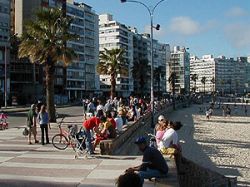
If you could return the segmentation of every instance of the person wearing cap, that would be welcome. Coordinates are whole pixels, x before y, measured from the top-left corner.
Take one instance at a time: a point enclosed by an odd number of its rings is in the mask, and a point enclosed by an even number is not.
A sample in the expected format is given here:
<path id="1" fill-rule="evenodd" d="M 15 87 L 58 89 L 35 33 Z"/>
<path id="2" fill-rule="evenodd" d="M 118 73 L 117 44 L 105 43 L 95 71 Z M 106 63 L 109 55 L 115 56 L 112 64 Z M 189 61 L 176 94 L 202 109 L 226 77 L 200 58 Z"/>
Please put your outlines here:
<path id="1" fill-rule="evenodd" d="M 132 172 L 138 173 L 139 177 L 140 176 L 142 184 L 144 181 L 144 179 L 150 179 L 154 177 L 158 178 L 167 176 L 168 170 L 168 166 L 164 158 L 160 152 L 160 151 L 154 148 L 148 146 L 145 137 L 141 136 L 143 137 L 138 137 L 135 142 L 134 142 L 143 153 L 142 164 L 138 166 L 129 168 L 125 171 L 134 173 Z"/>
<path id="2" fill-rule="evenodd" d="M 28 134 L 28 144 L 32 144 L 31 139 L 31 135 L 33 134 L 35 142 L 35 143 L 39 143 L 39 141 L 37 139 L 36 134 L 37 136 L 36 121 L 37 116 L 36 111 L 36 105 L 34 104 L 32 104 L 29 111 L 27 115 L 27 125 L 29 133 Z"/>
<path id="3" fill-rule="evenodd" d="M 95 133 L 100 134 L 99 129 L 98 130 L 99 125 L 101 122 L 100 118 L 96 117 L 91 117 L 91 118 L 84 121 L 83 124 L 84 135 L 86 136 L 86 144 L 87 152 L 90 154 L 94 154 L 94 152 L 92 142 L 91 130 L 93 130 Z"/>

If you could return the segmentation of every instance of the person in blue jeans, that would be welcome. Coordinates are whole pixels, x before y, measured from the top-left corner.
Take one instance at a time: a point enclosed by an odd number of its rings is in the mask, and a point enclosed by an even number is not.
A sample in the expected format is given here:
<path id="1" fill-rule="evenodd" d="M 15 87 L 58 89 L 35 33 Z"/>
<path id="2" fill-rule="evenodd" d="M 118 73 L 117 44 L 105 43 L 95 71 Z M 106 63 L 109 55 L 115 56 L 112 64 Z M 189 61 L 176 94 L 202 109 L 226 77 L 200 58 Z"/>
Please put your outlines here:
<path id="1" fill-rule="evenodd" d="M 44 133 L 46 137 L 46 144 L 50 144 L 49 140 L 48 131 L 48 126 L 51 129 L 49 121 L 49 116 L 47 111 L 46 110 L 46 106 L 44 105 L 42 105 L 39 113 L 38 114 L 37 118 L 40 125 L 41 131 L 41 144 L 43 145 L 45 144 L 44 139 Z"/>
<path id="2" fill-rule="evenodd" d="M 159 178 L 166 177 L 168 172 L 168 166 L 164 158 L 160 152 L 160 151 L 155 148 L 151 147 L 148 146 L 145 137 L 141 136 L 142 137 L 138 137 L 135 142 L 134 142 L 143 153 L 142 164 L 138 166 L 129 168 L 124 172 L 133 172 L 138 173 L 139 177 L 140 176 L 142 184 L 144 183 L 144 179 Z"/>

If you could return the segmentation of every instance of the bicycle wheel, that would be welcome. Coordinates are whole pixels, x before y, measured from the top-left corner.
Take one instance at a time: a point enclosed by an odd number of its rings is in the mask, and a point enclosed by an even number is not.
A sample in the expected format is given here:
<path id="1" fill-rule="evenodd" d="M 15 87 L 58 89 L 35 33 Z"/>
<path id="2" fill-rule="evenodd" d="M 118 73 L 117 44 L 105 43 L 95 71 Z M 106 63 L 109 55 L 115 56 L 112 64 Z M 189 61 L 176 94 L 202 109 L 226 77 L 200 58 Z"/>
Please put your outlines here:
<path id="1" fill-rule="evenodd" d="M 58 149 L 60 150 L 64 150 L 68 147 L 69 143 L 68 139 L 67 138 L 67 137 L 62 134 L 55 134 L 57 135 L 53 136 L 52 141 L 53 146 Z"/>

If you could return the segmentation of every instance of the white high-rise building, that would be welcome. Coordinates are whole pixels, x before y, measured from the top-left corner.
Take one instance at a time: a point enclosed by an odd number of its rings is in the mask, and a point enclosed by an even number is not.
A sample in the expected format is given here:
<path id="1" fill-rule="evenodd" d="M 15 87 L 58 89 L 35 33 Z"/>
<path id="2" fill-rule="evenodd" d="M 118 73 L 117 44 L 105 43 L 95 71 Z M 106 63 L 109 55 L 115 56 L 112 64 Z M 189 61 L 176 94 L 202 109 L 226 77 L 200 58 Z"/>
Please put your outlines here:
<path id="1" fill-rule="evenodd" d="M 172 52 L 171 53 L 170 61 L 168 65 L 167 66 L 167 80 L 168 80 L 171 74 L 171 73 L 175 73 L 176 77 L 175 82 L 175 93 L 189 93 L 190 83 L 189 78 L 190 80 L 190 60 L 189 56 L 190 56 L 185 47 L 175 46 Z M 172 90 L 171 85 L 169 81 L 167 81 L 167 89 L 168 92 L 172 92 Z"/>
<path id="2" fill-rule="evenodd" d="M 133 50 L 134 62 L 136 62 L 143 63 L 148 62 L 148 72 L 143 72 L 146 74 L 147 78 L 147 82 L 146 82 L 144 87 L 142 88 L 140 84 L 139 85 L 140 80 L 134 80 L 134 92 L 140 94 L 144 93 L 149 95 L 150 94 L 151 78 L 150 74 L 151 72 L 151 39 L 149 34 L 139 34 L 136 29 L 129 29 L 134 33 L 133 38 Z M 170 48 L 169 44 L 164 44 L 160 43 L 156 40 L 153 40 L 153 51 L 154 59 L 153 57 L 154 79 L 154 88 L 155 96 L 159 95 L 160 96 L 164 93 L 166 93 L 166 65 L 167 63 L 170 59 Z"/>
<path id="3" fill-rule="evenodd" d="M 114 20 L 113 21 L 113 16 L 109 14 L 101 14 L 103 15 L 99 15 L 99 50 L 103 52 L 104 48 L 108 49 L 108 50 L 116 48 L 121 48 L 125 49 L 125 58 L 129 64 L 129 69 L 131 69 L 133 61 L 133 37 L 132 33 L 127 26 L 118 22 Z M 120 75 L 116 78 L 116 92 L 117 92 L 119 96 L 129 96 L 133 90 L 133 82 L 132 73 L 130 70 L 128 76 L 124 76 Z M 111 83 L 110 80 L 110 75 L 100 75 L 100 90 L 104 92 L 107 96 L 109 95 Z"/>
<path id="4" fill-rule="evenodd" d="M 96 73 L 96 66 L 98 62 L 99 50 L 98 24 L 98 15 L 93 11 L 91 7 L 83 3 L 67 3 L 67 15 L 74 18 L 70 28 L 70 32 L 75 33 L 80 37 L 76 40 L 67 42 L 67 47 L 72 47 L 77 55 L 78 57 L 71 65 L 67 67 L 67 83 L 66 89 L 68 93 L 68 98 L 80 98 L 92 96 L 95 92 L 99 90 L 99 78 Z"/>
<path id="5" fill-rule="evenodd" d="M 196 82 L 196 92 L 204 92 L 204 85 L 201 81 L 202 77 L 206 77 L 205 87 L 205 91 L 210 93 L 215 91 L 215 92 L 224 94 L 225 93 L 229 93 L 233 94 L 238 93 L 243 93 L 245 88 L 245 84 L 246 78 L 245 79 L 246 71 L 246 58 L 239 58 L 236 60 L 222 56 L 215 58 L 211 55 L 205 55 L 200 59 L 195 56 L 191 57 L 190 63 L 190 67 L 191 75 L 195 73 L 198 77 L 198 80 Z M 191 84 L 190 89 L 194 88 L 194 81 L 190 80 Z M 215 79 L 213 84 L 212 79 Z"/>
<path id="6" fill-rule="evenodd" d="M 205 86 L 205 92 L 213 92 L 214 88 L 214 84 L 210 81 L 214 78 L 213 77 L 215 78 L 215 61 L 212 55 L 205 55 L 201 58 L 203 59 L 200 59 L 196 56 L 191 56 L 190 59 L 190 91 L 192 91 L 196 85 L 196 92 L 204 92 L 204 85 L 201 81 L 202 77 L 206 77 Z M 198 78 L 195 83 L 191 78 L 193 74 L 196 74 Z"/>

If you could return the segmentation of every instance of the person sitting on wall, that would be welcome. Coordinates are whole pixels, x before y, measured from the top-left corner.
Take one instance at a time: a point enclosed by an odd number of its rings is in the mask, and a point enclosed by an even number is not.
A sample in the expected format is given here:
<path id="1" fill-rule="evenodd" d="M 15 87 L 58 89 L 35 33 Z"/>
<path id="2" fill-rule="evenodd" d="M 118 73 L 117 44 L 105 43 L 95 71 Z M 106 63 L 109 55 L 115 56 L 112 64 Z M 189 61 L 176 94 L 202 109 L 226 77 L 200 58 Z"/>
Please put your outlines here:
<path id="1" fill-rule="evenodd" d="M 145 137 L 141 136 L 142 137 L 138 137 L 135 142 L 134 142 L 143 153 L 142 164 L 138 166 L 129 168 L 125 171 L 128 173 L 138 173 L 138 174 L 140 177 L 142 185 L 144 183 L 144 179 L 150 179 L 155 177 L 157 178 L 161 178 L 167 176 L 168 170 L 168 166 L 164 158 L 160 152 L 160 151 L 154 148 L 148 146 L 146 141 Z"/>

